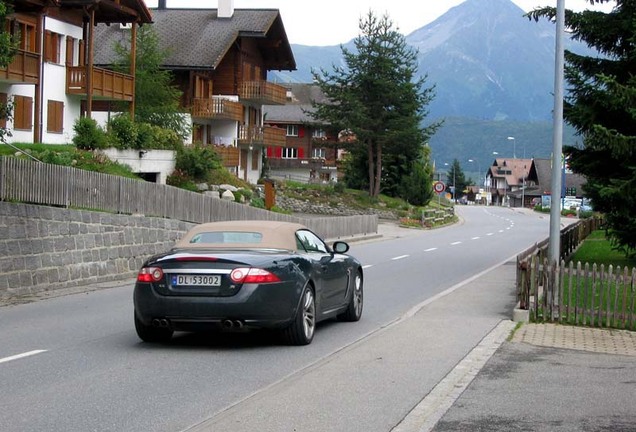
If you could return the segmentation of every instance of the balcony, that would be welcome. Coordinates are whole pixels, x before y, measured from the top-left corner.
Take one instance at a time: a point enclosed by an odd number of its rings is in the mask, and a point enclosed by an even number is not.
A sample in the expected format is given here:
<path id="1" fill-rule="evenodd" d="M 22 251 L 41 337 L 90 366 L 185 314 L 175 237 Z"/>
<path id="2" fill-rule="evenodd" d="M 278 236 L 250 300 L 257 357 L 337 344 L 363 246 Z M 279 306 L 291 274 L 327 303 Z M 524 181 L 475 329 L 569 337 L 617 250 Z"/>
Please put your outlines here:
<path id="1" fill-rule="evenodd" d="M 0 81 L 9 81 L 14 83 L 33 84 L 37 84 L 39 80 L 39 72 L 40 56 L 39 54 L 22 50 L 18 50 L 11 63 L 7 68 L 0 68 Z"/>
<path id="2" fill-rule="evenodd" d="M 193 118 L 200 118 L 226 120 L 240 121 L 243 117 L 243 106 L 241 103 L 221 98 L 194 98 L 193 105 L 191 110 Z"/>
<path id="3" fill-rule="evenodd" d="M 132 101 L 134 94 L 134 77 L 130 75 L 124 74 L 101 68 L 92 67 L 92 77 L 93 97 L 105 99 L 127 101 Z M 66 90 L 67 94 L 83 95 L 87 95 L 86 82 L 86 66 L 67 66 L 67 77 Z"/>
<path id="4" fill-rule="evenodd" d="M 325 159 L 315 158 L 287 159 L 288 158 L 268 158 L 268 163 L 271 169 L 310 169 L 318 171 L 325 169 L 326 170 L 335 170 L 336 166 L 335 161 L 326 161 Z"/>
<path id="5" fill-rule="evenodd" d="M 242 100 L 262 105 L 284 105 L 287 100 L 287 91 L 285 87 L 265 81 L 247 81 L 242 83 L 239 95 Z"/>
<path id="6" fill-rule="evenodd" d="M 238 167 L 240 158 L 240 152 L 238 148 L 233 146 L 214 145 L 213 147 L 216 153 L 221 157 L 222 161 L 224 167 Z"/>
<path id="7" fill-rule="evenodd" d="M 239 128 L 238 144 L 247 145 L 283 146 L 286 146 L 286 130 L 281 128 L 268 126 L 249 126 L 241 125 Z"/>

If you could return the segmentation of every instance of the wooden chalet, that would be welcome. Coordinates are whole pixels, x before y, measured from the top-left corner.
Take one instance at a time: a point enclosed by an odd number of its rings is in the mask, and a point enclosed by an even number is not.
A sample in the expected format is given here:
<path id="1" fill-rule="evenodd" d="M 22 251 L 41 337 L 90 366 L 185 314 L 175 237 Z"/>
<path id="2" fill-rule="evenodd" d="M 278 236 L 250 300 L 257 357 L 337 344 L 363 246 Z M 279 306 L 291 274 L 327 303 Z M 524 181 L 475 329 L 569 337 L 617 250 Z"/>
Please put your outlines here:
<path id="1" fill-rule="evenodd" d="M 91 116 L 96 101 L 129 101 L 132 110 L 134 102 L 134 61 L 129 74 L 117 73 L 94 65 L 94 32 L 96 24 L 124 25 L 130 28 L 129 39 L 134 42 L 137 25 L 152 22 L 151 14 L 142 0 L 14 0 L 6 3 L 13 9 L 5 23 L 5 28 L 14 35 L 19 35 L 19 46 L 12 63 L 5 68 L 0 68 L 0 100 L 13 102 L 13 119 L 2 123 L 11 133 L 11 140 L 18 142 L 40 142 L 54 144 L 65 144 L 70 142 L 73 136 L 73 125 L 80 116 Z"/>
<path id="2" fill-rule="evenodd" d="M 269 146 L 285 146 L 285 130 L 263 124 L 263 105 L 285 104 L 286 100 L 286 88 L 267 81 L 267 72 L 273 70 L 296 70 L 295 62 L 279 11 L 275 9 L 234 9 L 232 0 L 219 0 L 217 9 L 167 9 L 165 0 L 159 0 L 158 7 L 152 10 L 154 26 L 160 41 L 160 48 L 169 53 L 162 66 L 173 73 L 175 85 L 183 91 L 182 105 L 190 115 L 193 127 L 192 142 L 201 145 L 213 145 L 222 158 L 226 167 L 245 180 L 255 183 L 261 177 L 263 152 Z M 124 37 L 125 31 L 115 26 L 99 26 L 97 37 L 100 47 L 96 52 L 99 64 L 106 65 L 114 60 L 113 44 Z"/>

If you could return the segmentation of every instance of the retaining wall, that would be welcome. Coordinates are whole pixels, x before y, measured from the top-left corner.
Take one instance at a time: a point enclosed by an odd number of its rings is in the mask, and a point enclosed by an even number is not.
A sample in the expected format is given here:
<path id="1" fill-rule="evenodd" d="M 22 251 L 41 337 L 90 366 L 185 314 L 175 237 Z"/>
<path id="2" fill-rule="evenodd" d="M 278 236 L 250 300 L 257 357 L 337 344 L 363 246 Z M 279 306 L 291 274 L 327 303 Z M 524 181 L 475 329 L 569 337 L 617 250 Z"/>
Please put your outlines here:
<path id="1" fill-rule="evenodd" d="M 129 278 L 133 279 L 146 258 L 167 249 L 194 224 L 170 219 L 134 216 L 24 204 L 0 202 L 0 297 L 15 296 L 88 284 L 104 282 Z"/>

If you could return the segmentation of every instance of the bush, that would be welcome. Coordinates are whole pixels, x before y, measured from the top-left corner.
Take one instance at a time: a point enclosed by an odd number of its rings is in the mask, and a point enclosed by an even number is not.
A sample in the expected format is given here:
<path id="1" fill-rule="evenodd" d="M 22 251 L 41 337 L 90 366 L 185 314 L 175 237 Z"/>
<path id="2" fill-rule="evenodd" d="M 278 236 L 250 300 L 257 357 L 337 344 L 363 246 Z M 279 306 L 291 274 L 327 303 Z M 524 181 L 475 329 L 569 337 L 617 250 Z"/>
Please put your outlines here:
<path id="1" fill-rule="evenodd" d="M 336 193 L 343 193 L 345 190 L 345 186 L 346 186 L 344 182 L 338 182 L 334 184 L 333 188 Z"/>
<path id="2" fill-rule="evenodd" d="M 259 197 L 255 197 L 251 199 L 250 204 L 253 207 L 265 209 L 265 203 L 263 199 Z"/>
<path id="3" fill-rule="evenodd" d="M 167 177 L 166 182 L 168 185 L 187 190 L 195 192 L 198 192 L 198 189 L 195 183 L 189 178 L 187 174 L 180 170 L 176 169 L 174 172 Z"/>
<path id="4" fill-rule="evenodd" d="M 138 130 L 137 126 L 130 117 L 128 114 L 121 114 L 111 118 L 108 124 L 109 138 L 110 144 L 114 147 L 120 149 L 141 149 L 138 140 Z"/>
<path id="5" fill-rule="evenodd" d="M 100 127 L 94 119 L 86 117 L 80 117 L 75 123 L 73 127 L 75 134 L 73 138 L 73 143 L 78 149 L 85 150 L 92 150 L 104 148 L 107 146 L 107 139 L 105 131 Z"/>
<path id="6" fill-rule="evenodd" d="M 213 149 L 205 147 L 185 147 L 177 153 L 176 164 L 175 168 L 181 171 L 193 181 L 208 181 L 212 171 L 216 169 L 222 168 L 220 158 Z"/>

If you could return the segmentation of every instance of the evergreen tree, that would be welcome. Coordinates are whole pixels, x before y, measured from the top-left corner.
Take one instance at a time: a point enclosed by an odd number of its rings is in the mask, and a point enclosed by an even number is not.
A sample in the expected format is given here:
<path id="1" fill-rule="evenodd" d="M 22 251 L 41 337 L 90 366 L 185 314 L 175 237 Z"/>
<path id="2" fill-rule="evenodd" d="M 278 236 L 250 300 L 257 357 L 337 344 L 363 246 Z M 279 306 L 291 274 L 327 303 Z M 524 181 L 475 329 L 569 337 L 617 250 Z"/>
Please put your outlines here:
<path id="1" fill-rule="evenodd" d="M 3 26 L 0 26 L 0 68 L 7 68 L 11 63 L 18 47 L 18 41 L 15 36 L 10 33 L 5 25 L 7 15 L 11 14 L 11 5 L 4 1 L 0 1 L 0 22 Z M 8 102 L 6 103 L 0 103 L 0 119 L 6 120 L 10 120 L 12 112 L 12 104 Z M 11 135 L 10 131 L 4 127 L 0 127 L 0 142 L 5 143 L 6 141 L 6 137 Z"/>
<path id="2" fill-rule="evenodd" d="M 351 187 L 367 186 L 370 197 L 377 197 L 381 191 L 399 197 L 404 189 L 406 179 L 417 162 L 429 180 L 419 186 L 424 189 L 429 189 L 432 172 L 429 161 L 429 149 L 425 144 L 437 128 L 438 123 L 422 129 L 421 125 L 428 113 L 427 108 L 433 97 L 433 88 L 424 88 L 425 77 L 415 81 L 417 66 L 417 55 L 407 44 L 404 37 L 393 28 L 393 23 L 386 15 L 379 19 L 371 12 L 359 22 L 360 35 L 354 40 L 355 52 L 341 47 L 346 66 L 334 66 L 331 72 L 324 70 L 313 73 L 314 79 L 328 99 L 330 103 L 314 103 L 316 110 L 312 115 L 321 122 L 327 123 L 340 130 L 348 130 L 357 141 L 349 146 L 350 160 L 345 172 L 347 184 Z"/>
<path id="3" fill-rule="evenodd" d="M 190 132 L 190 127 L 180 105 L 182 93 L 178 88 L 172 85 L 172 74 L 168 71 L 161 68 L 162 63 L 167 57 L 168 53 L 161 49 L 158 36 L 154 28 L 150 25 L 139 26 L 137 34 L 137 39 L 135 81 L 135 121 L 154 125 L 173 130 L 184 139 Z M 117 42 L 115 48 L 118 58 L 115 68 L 122 72 L 130 71 L 130 47 Z"/>
<path id="4" fill-rule="evenodd" d="M 566 26 L 571 30 L 571 37 L 584 42 L 599 51 L 599 57 L 587 57 L 566 51 L 566 66 L 565 77 L 569 87 L 564 106 L 564 118 L 575 128 L 582 138 L 582 146 L 564 147 L 564 153 L 568 155 L 571 168 L 586 177 L 585 192 L 591 199 L 595 208 L 604 213 L 611 238 L 618 249 L 632 256 L 636 251 L 636 166 L 636 24 L 636 0 L 613 0 L 616 4 L 610 13 L 587 11 L 576 13 L 566 10 Z M 530 17 L 537 19 L 541 17 L 554 18 L 557 11 L 553 8 L 541 8 L 530 13 Z M 605 3 L 609 0 L 594 0 L 598 3 Z"/>
<path id="5" fill-rule="evenodd" d="M 447 172 L 447 190 L 452 190 L 453 186 L 454 188 L 453 198 L 455 201 L 459 195 L 461 197 L 462 192 L 466 189 L 469 184 L 461 167 L 461 165 L 458 159 L 454 159 Z"/>

